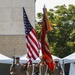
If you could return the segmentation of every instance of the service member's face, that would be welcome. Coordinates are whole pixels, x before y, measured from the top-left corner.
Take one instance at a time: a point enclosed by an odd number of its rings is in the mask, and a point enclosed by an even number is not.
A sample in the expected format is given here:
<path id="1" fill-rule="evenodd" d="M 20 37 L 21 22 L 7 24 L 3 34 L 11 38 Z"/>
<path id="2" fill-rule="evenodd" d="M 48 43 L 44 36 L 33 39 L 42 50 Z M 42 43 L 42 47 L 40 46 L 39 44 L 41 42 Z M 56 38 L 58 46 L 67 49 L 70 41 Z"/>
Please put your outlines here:
<path id="1" fill-rule="evenodd" d="M 56 66 L 58 66 L 58 63 L 56 61 Z"/>
<path id="2" fill-rule="evenodd" d="M 16 59 L 16 63 L 19 63 L 19 60 L 21 59 Z"/>

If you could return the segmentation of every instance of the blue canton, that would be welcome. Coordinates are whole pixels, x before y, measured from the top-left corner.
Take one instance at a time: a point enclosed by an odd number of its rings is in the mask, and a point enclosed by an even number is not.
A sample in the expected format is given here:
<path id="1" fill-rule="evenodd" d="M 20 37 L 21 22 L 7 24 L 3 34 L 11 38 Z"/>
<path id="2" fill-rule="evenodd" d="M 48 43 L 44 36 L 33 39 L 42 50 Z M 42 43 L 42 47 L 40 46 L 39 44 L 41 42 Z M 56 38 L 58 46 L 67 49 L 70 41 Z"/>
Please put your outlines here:
<path id="1" fill-rule="evenodd" d="M 26 13 L 24 7 L 23 8 L 23 17 L 25 30 L 26 36 L 27 36 L 32 29 L 32 27 L 30 23 Z"/>

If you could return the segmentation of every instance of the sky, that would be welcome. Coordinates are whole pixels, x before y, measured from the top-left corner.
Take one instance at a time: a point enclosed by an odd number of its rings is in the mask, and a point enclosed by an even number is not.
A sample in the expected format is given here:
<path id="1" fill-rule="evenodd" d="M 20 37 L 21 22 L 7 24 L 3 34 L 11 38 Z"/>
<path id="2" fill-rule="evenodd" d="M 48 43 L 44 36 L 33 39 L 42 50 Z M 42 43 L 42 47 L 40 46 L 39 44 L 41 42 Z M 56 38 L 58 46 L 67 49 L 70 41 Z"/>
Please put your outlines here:
<path id="1" fill-rule="evenodd" d="M 67 7 L 70 3 L 71 4 L 75 5 L 75 0 L 36 0 L 35 7 L 35 11 L 36 13 L 35 14 L 39 13 L 37 12 L 42 12 L 42 9 L 44 5 L 46 6 L 47 10 L 52 9 L 56 6 L 59 5 L 63 5 L 64 3 Z"/>

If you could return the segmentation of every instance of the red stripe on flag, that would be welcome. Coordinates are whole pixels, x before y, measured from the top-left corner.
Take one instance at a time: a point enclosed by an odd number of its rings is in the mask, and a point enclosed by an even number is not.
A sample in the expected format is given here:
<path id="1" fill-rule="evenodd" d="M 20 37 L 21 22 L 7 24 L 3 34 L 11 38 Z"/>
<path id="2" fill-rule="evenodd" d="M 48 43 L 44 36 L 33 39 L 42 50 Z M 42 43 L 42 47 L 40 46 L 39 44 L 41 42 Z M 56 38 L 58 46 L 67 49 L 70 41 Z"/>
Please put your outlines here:
<path id="1" fill-rule="evenodd" d="M 28 58 L 31 58 L 32 57 L 35 61 L 36 57 L 34 55 L 34 54 L 31 49 L 29 45 L 27 43 L 28 52 L 30 53 L 30 57 Z"/>

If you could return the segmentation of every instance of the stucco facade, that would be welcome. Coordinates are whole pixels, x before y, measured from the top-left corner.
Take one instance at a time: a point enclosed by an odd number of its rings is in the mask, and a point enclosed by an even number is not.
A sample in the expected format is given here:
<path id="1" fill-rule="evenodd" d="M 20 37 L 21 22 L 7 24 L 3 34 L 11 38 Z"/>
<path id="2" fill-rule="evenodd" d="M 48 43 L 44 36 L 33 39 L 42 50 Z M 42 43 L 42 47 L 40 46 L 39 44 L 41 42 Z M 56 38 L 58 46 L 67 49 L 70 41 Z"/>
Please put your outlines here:
<path id="1" fill-rule="evenodd" d="M 25 43 L 26 45 L 25 40 L 25 34 L 24 30 L 25 32 L 24 28 L 23 19 L 23 14 L 22 7 L 25 7 L 26 12 L 33 27 L 35 27 L 35 0 L 0 0 L 0 53 L 1 53 L 10 57 L 12 57 L 14 54 L 14 48 L 15 50 L 15 54 L 18 55 L 22 55 L 26 53 L 26 48 Z"/>

